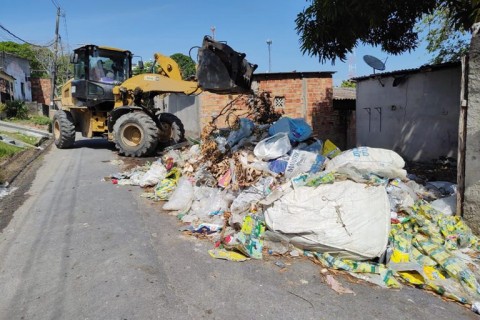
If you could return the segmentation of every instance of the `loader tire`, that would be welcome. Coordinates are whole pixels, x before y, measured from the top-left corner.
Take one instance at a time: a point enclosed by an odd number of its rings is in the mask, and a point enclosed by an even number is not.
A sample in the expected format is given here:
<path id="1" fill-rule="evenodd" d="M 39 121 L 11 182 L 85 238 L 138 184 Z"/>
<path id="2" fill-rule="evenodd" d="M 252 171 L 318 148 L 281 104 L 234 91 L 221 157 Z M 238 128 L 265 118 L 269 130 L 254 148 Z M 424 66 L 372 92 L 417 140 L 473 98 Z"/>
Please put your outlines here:
<path id="1" fill-rule="evenodd" d="M 55 145 L 60 149 L 64 149 L 69 148 L 73 146 L 75 141 L 75 127 L 73 119 L 71 113 L 63 110 L 57 110 L 53 118 L 53 132 Z"/>
<path id="2" fill-rule="evenodd" d="M 114 133 L 113 133 L 116 146 L 120 154 L 131 157 L 138 157 L 147 156 L 153 154 L 158 144 L 157 136 L 158 134 L 158 129 L 154 121 L 146 114 L 142 112 L 135 112 L 122 115 L 115 123 L 113 129 Z"/>
<path id="3" fill-rule="evenodd" d="M 159 137 L 159 142 L 162 147 L 166 147 L 185 141 L 185 131 L 184 126 L 181 120 L 173 114 L 169 113 L 161 113 L 157 115 L 159 122 L 159 130 L 160 128 Z"/>

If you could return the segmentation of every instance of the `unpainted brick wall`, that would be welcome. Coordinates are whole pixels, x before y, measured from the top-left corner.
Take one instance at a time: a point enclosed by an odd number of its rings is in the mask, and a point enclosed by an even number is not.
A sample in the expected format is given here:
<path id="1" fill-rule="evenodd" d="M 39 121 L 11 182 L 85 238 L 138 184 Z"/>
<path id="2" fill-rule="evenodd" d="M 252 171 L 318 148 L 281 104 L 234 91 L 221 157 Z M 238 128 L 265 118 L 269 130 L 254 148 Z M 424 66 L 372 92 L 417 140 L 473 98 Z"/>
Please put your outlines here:
<path id="1" fill-rule="evenodd" d="M 50 105 L 51 85 L 51 80 L 49 79 L 37 78 L 31 78 L 32 94 L 32 100 L 45 105 Z"/>
<path id="2" fill-rule="evenodd" d="M 351 130 L 351 116 L 348 120 L 342 115 L 342 111 L 334 110 L 332 100 L 332 89 L 333 83 L 331 75 L 324 75 L 317 77 L 303 77 L 294 73 L 268 78 L 269 77 L 255 79 L 258 85 L 258 91 L 269 91 L 273 102 L 274 97 L 285 97 L 284 115 L 293 118 L 303 118 L 312 126 L 314 133 L 319 139 L 324 140 L 329 139 L 341 148 L 345 148 L 347 144 L 347 137 L 352 135 L 347 131 Z M 218 115 L 224 106 L 236 99 L 238 95 L 221 95 L 204 92 L 199 96 L 200 102 L 200 122 L 202 128 L 211 121 L 212 117 Z M 235 106 L 238 110 L 234 113 L 239 116 L 247 111 L 246 105 L 242 103 L 236 103 Z M 216 123 L 218 127 L 223 127 L 228 126 L 226 117 L 223 116 L 218 119 Z M 231 121 L 236 120 L 232 116 Z"/>

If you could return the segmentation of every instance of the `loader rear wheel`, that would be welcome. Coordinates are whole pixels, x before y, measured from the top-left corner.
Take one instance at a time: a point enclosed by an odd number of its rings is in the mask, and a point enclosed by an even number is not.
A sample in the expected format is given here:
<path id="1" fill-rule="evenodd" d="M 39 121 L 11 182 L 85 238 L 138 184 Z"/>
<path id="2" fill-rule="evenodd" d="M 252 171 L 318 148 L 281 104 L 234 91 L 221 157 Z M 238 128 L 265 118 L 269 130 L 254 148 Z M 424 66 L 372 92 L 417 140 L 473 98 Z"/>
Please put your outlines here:
<path id="1" fill-rule="evenodd" d="M 64 149 L 72 147 L 75 141 L 75 127 L 74 123 L 73 118 L 70 112 L 64 111 L 59 109 L 55 114 L 53 118 L 53 132 L 55 145 L 60 149 Z"/>
<path id="2" fill-rule="evenodd" d="M 185 131 L 184 126 L 181 120 L 173 114 L 169 113 L 161 113 L 158 115 L 159 123 L 159 130 L 160 128 L 159 137 L 159 141 L 162 147 L 166 147 L 172 145 L 185 141 Z"/>
<path id="3" fill-rule="evenodd" d="M 114 137 L 116 146 L 120 154 L 132 157 L 139 157 L 151 155 L 156 149 L 158 142 L 157 137 L 158 133 L 158 129 L 154 121 L 146 114 L 142 112 L 133 112 L 121 116 L 115 123 L 113 128 L 114 132 Z"/>

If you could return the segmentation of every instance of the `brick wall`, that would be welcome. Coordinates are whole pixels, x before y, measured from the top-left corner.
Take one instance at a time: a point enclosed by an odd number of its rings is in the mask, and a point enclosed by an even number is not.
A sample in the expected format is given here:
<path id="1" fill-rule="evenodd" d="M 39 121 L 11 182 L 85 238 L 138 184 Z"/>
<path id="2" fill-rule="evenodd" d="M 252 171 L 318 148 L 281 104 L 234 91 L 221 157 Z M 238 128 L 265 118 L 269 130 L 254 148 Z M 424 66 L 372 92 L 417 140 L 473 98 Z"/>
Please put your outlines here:
<path id="1" fill-rule="evenodd" d="M 45 105 L 50 105 L 51 85 L 51 80 L 49 79 L 37 78 L 33 78 L 31 79 L 32 91 L 32 100 Z"/>
<path id="2" fill-rule="evenodd" d="M 284 97 L 284 115 L 293 118 L 304 118 L 312 127 L 315 135 L 322 140 L 329 139 L 342 148 L 346 147 L 351 136 L 348 129 L 351 128 L 351 119 L 341 111 L 333 109 L 332 96 L 332 74 L 328 72 L 317 72 L 297 73 L 289 73 L 259 74 L 255 75 L 253 88 L 257 90 L 270 92 L 272 102 L 275 97 Z M 223 107 L 235 99 L 237 95 L 220 95 L 204 92 L 199 96 L 200 102 L 200 121 L 202 129 L 214 116 L 219 114 Z M 246 112 L 246 106 L 240 102 L 235 104 L 238 110 L 234 113 L 238 115 Z M 218 127 L 227 126 L 225 117 L 220 117 L 217 121 Z"/>

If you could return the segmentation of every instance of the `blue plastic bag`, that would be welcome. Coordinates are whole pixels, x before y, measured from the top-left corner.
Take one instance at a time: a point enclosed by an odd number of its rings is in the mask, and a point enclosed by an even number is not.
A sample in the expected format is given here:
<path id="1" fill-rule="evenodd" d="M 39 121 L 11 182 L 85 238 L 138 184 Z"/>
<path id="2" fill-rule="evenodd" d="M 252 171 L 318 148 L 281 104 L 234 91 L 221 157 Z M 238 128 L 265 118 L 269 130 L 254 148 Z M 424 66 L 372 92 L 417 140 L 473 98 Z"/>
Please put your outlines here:
<path id="1" fill-rule="evenodd" d="M 255 126 L 253 122 L 249 119 L 245 118 L 242 118 L 238 121 L 240 121 L 240 127 L 239 129 L 235 131 L 231 131 L 227 139 L 227 144 L 230 148 L 237 144 L 241 139 L 248 137 L 251 135 Z"/>
<path id="2" fill-rule="evenodd" d="M 269 135 L 273 136 L 278 133 L 283 132 L 288 133 L 290 141 L 296 142 L 300 142 L 305 140 L 309 138 L 313 131 L 309 124 L 305 120 L 301 118 L 295 118 L 295 119 L 287 117 L 283 117 L 270 126 L 269 131 Z"/>

